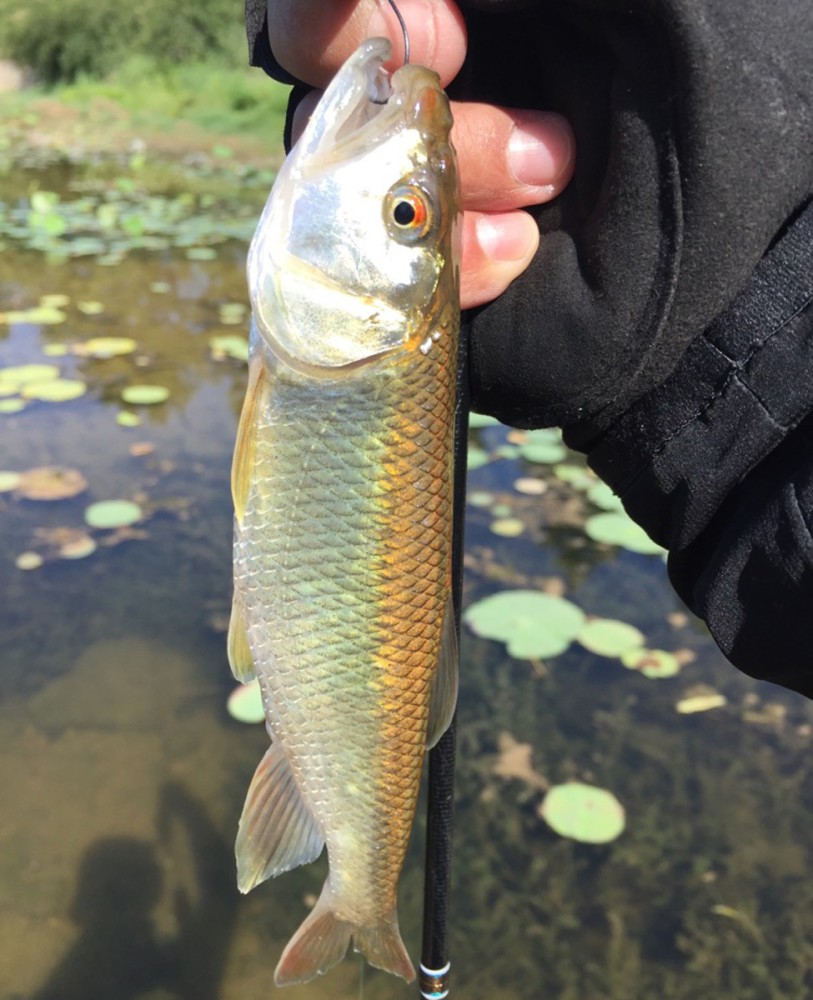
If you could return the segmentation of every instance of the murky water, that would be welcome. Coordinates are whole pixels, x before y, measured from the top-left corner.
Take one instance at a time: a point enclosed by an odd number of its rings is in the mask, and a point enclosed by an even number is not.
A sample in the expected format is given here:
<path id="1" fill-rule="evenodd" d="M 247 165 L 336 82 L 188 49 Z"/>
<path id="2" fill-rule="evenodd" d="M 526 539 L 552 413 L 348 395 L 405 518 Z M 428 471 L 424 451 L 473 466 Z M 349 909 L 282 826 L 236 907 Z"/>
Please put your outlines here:
<path id="1" fill-rule="evenodd" d="M 0 997 L 31 1000 L 257 1000 L 269 996 L 277 957 L 324 877 L 324 862 L 290 873 L 240 898 L 234 884 L 232 842 L 246 786 L 267 742 L 263 729 L 231 721 L 224 703 L 233 686 L 224 654 L 224 626 L 231 592 L 229 461 L 246 374 L 240 362 L 211 358 L 208 338 L 222 332 L 220 305 L 244 300 L 243 246 L 226 244 L 212 261 L 189 260 L 180 252 L 133 255 L 116 268 L 81 260 L 50 266 L 37 254 L 6 250 L 0 259 L 0 311 L 29 308 L 51 292 L 66 295 L 64 323 L 0 325 L 0 366 L 47 361 L 86 381 L 90 392 L 73 402 L 32 404 L 17 414 L 0 414 L 0 470 L 56 465 L 80 470 L 88 488 L 73 499 L 45 501 L 0 493 L 0 787 Z M 580 527 L 594 507 L 551 470 L 508 451 L 471 473 L 465 603 L 501 589 L 528 588 L 563 594 L 591 615 L 623 620 L 640 628 L 648 646 L 678 653 L 681 670 L 657 680 L 577 645 L 544 663 L 509 656 L 503 644 L 463 635 L 452 940 L 454 996 L 511 1000 L 647 1000 L 653 996 L 717 1000 L 808 997 L 813 983 L 811 709 L 802 699 L 742 677 L 728 666 L 671 593 L 661 559 L 590 542 Z M 610 790 L 626 808 L 627 831 L 609 845 L 589 845 L 558 837 L 537 814 L 544 786 L 574 779 Z M 51 559 L 54 529 L 80 527 L 88 503 L 111 498 L 136 499 L 146 516 L 129 534 L 100 533 L 98 550 L 84 559 Z M 401 920 L 409 950 L 417 959 L 420 937 L 423 825 L 419 817 L 401 885 Z M 136 353 L 108 360 L 43 354 L 48 344 L 70 344 L 103 334 L 135 338 Z M 287 989 L 291 998 L 357 998 L 360 968 L 350 960 L 315 984 Z M 138 409 L 141 426 L 119 426 L 120 388 L 134 381 L 160 383 L 171 390 L 167 403 Z M 508 778 L 496 772 L 505 734 L 528 746 L 535 778 Z M 726 695 L 726 706 L 694 715 L 679 715 L 674 705 L 699 683 Z M 395 999 L 416 996 L 415 988 L 368 969 L 364 996 Z M 506 428 L 475 430 L 472 438 L 493 455 L 508 442 Z M 520 476 L 542 478 L 549 485 L 540 496 L 518 492 L 513 483 Z M 40 569 L 20 570 L 14 560 L 27 549 L 46 555 Z M 494 517 L 522 521 L 516 538 L 493 533 Z M 77 306 L 89 300 L 103 304 L 89 316 Z"/>

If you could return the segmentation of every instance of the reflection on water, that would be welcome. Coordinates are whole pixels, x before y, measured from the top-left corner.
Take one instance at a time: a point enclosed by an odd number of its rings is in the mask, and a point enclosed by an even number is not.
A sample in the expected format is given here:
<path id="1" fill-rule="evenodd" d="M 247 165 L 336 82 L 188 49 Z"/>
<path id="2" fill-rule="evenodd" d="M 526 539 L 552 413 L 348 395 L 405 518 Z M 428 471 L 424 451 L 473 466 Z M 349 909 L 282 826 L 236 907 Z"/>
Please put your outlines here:
<path id="1" fill-rule="evenodd" d="M 78 261 L 47 268 L 35 255 L 5 253 L 0 310 L 28 308 L 49 292 L 67 295 L 64 324 L 0 326 L 0 366 L 43 361 L 43 347 L 105 335 L 130 336 L 139 343 L 135 355 L 105 360 L 65 355 L 55 358 L 65 374 L 85 379 L 89 393 L 70 403 L 33 405 L 16 415 L 0 415 L 0 471 L 56 464 L 80 470 L 89 488 L 73 499 L 45 502 L 0 493 L 0 782 L 0 1000 L 170 1000 L 260 1000 L 273 992 L 272 968 L 324 878 L 324 861 L 286 875 L 242 898 L 235 889 L 232 844 L 243 795 L 267 741 L 262 727 L 240 727 L 223 710 L 231 685 L 224 653 L 224 627 L 230 598 L 231 520 L 227 472 L 246 371 L 237 361 L 212 359 L 207 340 L 224 332 L 221 305 L 245 300 L 242 247 L 227 246 L 210 262 L 175 254 L 130 256 L 119 268 Z M 656 681 L 575 644 L 546 664 L 511 658 L 500 643 L 464 636 L 452 935 L 455 990 L 468 998 L 754 1000 L 808 997 L 813 986 L 813 860 L 809 835 L 811 711 L 804 699 L 749 681 L 727 666 L 669 590 L 662 560 L 588 542 L 580 528 L 592 503 L 544 467 L 517 458 L 503 428 L 484 428 L 474 436 L 497 459 L 471 473 L 472 489 L 492 496 L 468 507 L 466 602 L 514 586 L 564 594 L 588 613 L 637 625 L 650 646 L 680 654 L 680 674 Z M 612 790 L 626 808 L 627 831 L 613 844 L 592 847 L 559 838 L 539 819 L 540 784 L 497 774 L 501 732 L 530 747 L 534 771 L 552 785 L 574 778 Z M 38 544 L 38 531 L 80 527 L 88 503 L 118 497 L 138 500 L 147 514 L 135 537 L 122 537 L 84 559 L 49 561 L 37 571 L 16 568 L 15 557 Z M 401 923 L 413 958 L 420 938 L 422 823 L 420 816 L 401 887 Z M 120 390 L 132 380 L 166 385 L 168 402 L 140 410 L 141 426 L 119 426 Z M 358 967 L 352 959 L 312 985 L 287 989 L 293 999 L 358 997 Z M 726 695 L 725 708 L 681 717 L 674 705 L 700 683 Z M 364 996 L 400 1000 L 417 994 L 389 976 L 367 971 Z M 535 496 L 516 491 L 516 478 L 544 475 L 546 486 Z M 493 533 L 494 519 L 522 522 L 514 538 Z M 75 304 L 93 300 L 104 309 L 85 314 Z"/>

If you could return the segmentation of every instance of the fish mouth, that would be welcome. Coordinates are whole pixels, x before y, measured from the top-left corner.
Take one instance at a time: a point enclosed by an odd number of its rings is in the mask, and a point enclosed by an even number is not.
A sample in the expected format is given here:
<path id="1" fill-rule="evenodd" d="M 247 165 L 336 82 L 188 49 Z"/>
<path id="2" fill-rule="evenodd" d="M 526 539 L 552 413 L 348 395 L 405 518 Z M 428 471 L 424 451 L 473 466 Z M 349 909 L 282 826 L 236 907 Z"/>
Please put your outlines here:
<path id="1" fill-rule="evenodd" d="M 306 147 L 301 152 L 308 157 L 330 152 L 331 158 L 349 143 L 367 142 L 376 143 L 384 141 L 391 130 L 403 127 L 405 120 L 428 138 L 441 142 L 447 141 L 452 122 L 447 103 L 441 99 L 442 92 L 437 74 L 428 68 L 410 63 L 400 67 L 390 74 L 384 65 L 393 52 L 390 40 L 383 38 L 372 38 L 365 41 L 346 62 L 334 78 L 315 111 L 300 141 Z"/>

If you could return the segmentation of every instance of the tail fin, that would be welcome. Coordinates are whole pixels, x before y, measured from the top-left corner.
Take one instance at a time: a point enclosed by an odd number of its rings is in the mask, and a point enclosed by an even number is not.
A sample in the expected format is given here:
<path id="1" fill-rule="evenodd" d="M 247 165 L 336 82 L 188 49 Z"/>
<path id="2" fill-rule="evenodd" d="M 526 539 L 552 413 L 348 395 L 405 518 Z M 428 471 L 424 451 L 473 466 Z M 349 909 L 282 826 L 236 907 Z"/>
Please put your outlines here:
<path id="1" fill-rule="evenodd" d="M 415 971 L 401 937 L 396 910 L 394 906 L 391 912 L 378 926 L 357 928 L 354 934 L 354 948 L 363 954 L 371 965 L 399 976 L 411 983 L 415 978 Z"/>
<path id="2" fill-rule="evenodd" d="M 285 948 L 276 969 L 274 978 L 277 986 L 302 983 L 326 972 L 345 957 L 352 937 L 357 951 L 362 952 L 370 964 L 399 976 L 410 982 L 415 979 L 415 972 L 400 935 L 396 909 L 376 927 L 360 927 L 338 917 L 333 908 L 333 900 L 328 879 L 315 906 Z"/>

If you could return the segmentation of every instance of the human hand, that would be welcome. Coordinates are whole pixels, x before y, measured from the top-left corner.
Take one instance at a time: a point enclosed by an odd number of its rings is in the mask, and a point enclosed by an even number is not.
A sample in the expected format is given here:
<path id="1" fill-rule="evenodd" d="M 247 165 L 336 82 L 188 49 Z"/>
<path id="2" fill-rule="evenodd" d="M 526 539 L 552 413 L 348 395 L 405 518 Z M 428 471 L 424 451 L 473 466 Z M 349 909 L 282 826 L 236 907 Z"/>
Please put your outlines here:
<path id="1" fill-rule="evenodd" d="M 542 111 L 514 110 L 485 103 L 453 101 L 453 141 L 458 154 L 463 214 L 461 276 L 461 304 L 464 309 L 480 305 L 497 298 L 528 265 L 538 248 L 539 234 L 536 222 L 521 208 L 549 201 L 563 189 L 572 175 L 575 143 L 569 125 L 560 115 Z M 375 0 L 268 0 L 268 23 L 273 53 L 281 65 L 298 79 L 322 89 L 364 38 L 383 35 L 393 41 L 392 69 L 404 61 L 401 27 L 388 4 Z M 454 0 L 399 0 L 398 6 L 408 29 L 411 61 L 434 68 L 446 87 L 459 72 L 466 53 L 466 28 Z M 300 132 L 319 95 L 318 91 L 301 102 L 294 119 L 294 138 Z"/>

